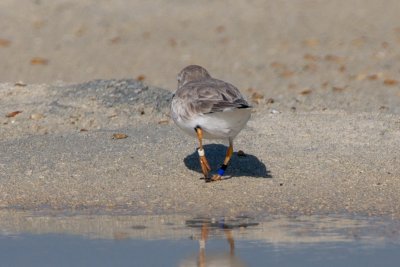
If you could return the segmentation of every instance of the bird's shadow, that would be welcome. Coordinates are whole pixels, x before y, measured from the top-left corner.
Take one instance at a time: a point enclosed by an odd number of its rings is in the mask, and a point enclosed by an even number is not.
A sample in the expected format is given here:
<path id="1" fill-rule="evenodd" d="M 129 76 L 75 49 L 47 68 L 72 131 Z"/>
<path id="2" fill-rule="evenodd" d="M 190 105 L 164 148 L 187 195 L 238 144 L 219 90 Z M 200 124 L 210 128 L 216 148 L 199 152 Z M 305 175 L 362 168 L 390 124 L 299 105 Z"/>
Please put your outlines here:
<path id="1" fill-rule="evenodd" d="M 248 154 L 241 155 L 239 156 L 237 152 L 234 152 L 230 161 L 229 166 L 226 171 L 225 175 L 228 177 L 233 177 L 248 176 L 258 178 L 272 178 L 271 174 L 264 163 L 259 160 L 256 156 Z M 224 160 L 227 148 L 226 146 L 219 144 L 209 144 L 203 146 L 209 163 L 213 174 L 220 166 Z M 188 169 L 201 173 L 202 173 L 198 154 L 196 150 L 193 153 L 185 157 L 184 163 Z"/>

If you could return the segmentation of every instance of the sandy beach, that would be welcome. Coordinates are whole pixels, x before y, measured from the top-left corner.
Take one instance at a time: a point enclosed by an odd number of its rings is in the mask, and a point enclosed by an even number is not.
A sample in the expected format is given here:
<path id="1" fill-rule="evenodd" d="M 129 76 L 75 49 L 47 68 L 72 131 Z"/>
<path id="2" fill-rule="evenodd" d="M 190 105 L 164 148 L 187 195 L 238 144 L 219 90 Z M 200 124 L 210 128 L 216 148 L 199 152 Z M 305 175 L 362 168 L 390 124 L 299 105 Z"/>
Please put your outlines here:
<path id="1" fill-rule="evenodd" d="M 189 1 L 154 1 L 150 2 L 122 1 L 17 1 L 5 0 L 0 3 L 0 125 L 0 209 L 36 211 L 144 215 L 182 214 L 215 216 L 244 214 L 254 216 L 281 215 L 351 214 L 400 218 L 400 102 L 400 22 L 398 18 L 400 7 L 396 1 L 228 1 L 210 2 L 206 5 Z M 199 64 L 207 68 L 213 76 L 233 83 L 246 95 L 255 108 L 251 120 L 235 141 L 235 152 L 242 149 L 247 156 L 241 158 L 235 153 L 227 173 L 231 178 L 213 183 L 204 183 L 195 150 L 197 142 L 180 131 L 169 118 L 169 103 L 176 84 L 176 74 L 187 64 Z M 215 170 L 224 157 L 226 144 L 207 140 L 205 150 L 212 166 Z M 113 134 L 125 134 L 126 138 L 113 138 Z"/>

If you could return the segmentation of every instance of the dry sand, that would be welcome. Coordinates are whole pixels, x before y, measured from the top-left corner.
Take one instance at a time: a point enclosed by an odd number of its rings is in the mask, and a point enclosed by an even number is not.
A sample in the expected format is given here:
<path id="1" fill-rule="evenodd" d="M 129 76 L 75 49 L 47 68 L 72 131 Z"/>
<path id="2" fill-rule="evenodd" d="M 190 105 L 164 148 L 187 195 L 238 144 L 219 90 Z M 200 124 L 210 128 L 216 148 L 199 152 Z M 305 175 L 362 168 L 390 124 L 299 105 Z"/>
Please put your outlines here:
<path id="1" fill-rule="evenodd" d="M 398 14 L 400 7 L 396 1 L 245 1 L 230 2 L 228 11 L 221 11 L 229 5 L 222 1 L 203 4 L 187 1 L 156 1 L 150 2 L 114 1 L 17 1 L 5 0 L 0 2 L 0 24 L 2 28 L 0 47 L 0 135 L 0 206 L 4 209 L 17 209 L 86 212 L 91 211 L 131 214 L 197 214 L 218 215 L 321 214 L 344 213 L 400 217 L 400 85 L 399 81 L 400 37 Z M 184 135 L 169 120 L 168 105 L 175 83 L 175 76 L 183 66 L 195 63 L 205 66 L 213 76 L 229 81 L 238 86 L 254 104 L 255 111 L 248 126 L 237 138 L 234 148 L 244 150 L 248 157 L 234 156 L 228 174 L 233 178 L 214 183 L 203 183 L 195 152 L 196 141 Z M 226 147 L 208 142 L 206 151 L 214 168 L 221 164 Z M 144 78 L 146 84 L 130 80 L 101 80 L 83 83 L 96 78 L 118 79 L 123 77 Z M 112 139 L 113 133 L 125 133 L 128 137 L 124 139 Z M 27 85 L 13 85 L 18 80 L 25 81 Z"/>
<path id="2" fill-rule="evenodd" d="M 0 203 L 3 208 L 78 210 L 93 209 L 105 209 L 127 211 L 140 214 L 168 213 L 221 214 L 309 214 L 351 212 L 362 214 L 382 214 L 400 216 L 400 183 L 399 152 L 397 148 L 400 141 L 400 119 L 398 115 L 387 112 L 347 112 L 343 110 L 295 111 L 283 106 L 269 107 L 264 104 L 256 105 L 255 112 L 248 126 L 237 138 L 235 148 L 244 150 L 247 156 L 239 157 L 235 154 L 228 172 L 233 177 L 222 182 L 206 183 L 202 180 L 195 151 L 196 141 L 180 132 L 168 119 L 164 113 L 168 111 L 168 103 L 171 93 L 164 90 L 145 86 L 133 81 L 97 81 L 85 85 L 59 86 L 36 86 L 16 87 L 4 84 L 0 112 L 19 110 L 23 111 L 14 117 L 2 119 L 1 166 Z M 226 148 L 221 145 L 208 143 L 205 149 L 214 168 L 222 161 Z M 112 139 L 114 132 L 128 135 L 126 139 Z M 145 108 L 136 110 L 134 106 L 145 102 Z M 38 92 L 38 97 L 33 97 L 32 91 Z M 126 96 L 123 92 L 137 92 Z M 40 95 L 46 95 L 44 103 Z"/>

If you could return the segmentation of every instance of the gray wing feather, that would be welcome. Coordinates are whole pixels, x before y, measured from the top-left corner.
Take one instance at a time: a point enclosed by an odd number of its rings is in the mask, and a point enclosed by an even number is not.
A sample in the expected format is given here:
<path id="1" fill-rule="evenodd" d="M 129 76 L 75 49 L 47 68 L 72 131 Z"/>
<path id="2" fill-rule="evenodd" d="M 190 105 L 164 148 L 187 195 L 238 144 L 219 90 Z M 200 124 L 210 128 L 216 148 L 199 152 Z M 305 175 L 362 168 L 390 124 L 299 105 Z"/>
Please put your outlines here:
<path id="1" fill-rule="evenodd" d="M 208 113 L 221 112 L 237 108 L 249 108 L 250 106 L 246 100 L 243 97 L 238 89 L 232 85 L 223 81 L 215 79 L 209 79 L 195 82 L 191 82 L 182 87 L 177 93 L 177 96 L 185 100 L 185 101 L 189 106 L 192 111 L 199 112 L 204 114 Z"/>

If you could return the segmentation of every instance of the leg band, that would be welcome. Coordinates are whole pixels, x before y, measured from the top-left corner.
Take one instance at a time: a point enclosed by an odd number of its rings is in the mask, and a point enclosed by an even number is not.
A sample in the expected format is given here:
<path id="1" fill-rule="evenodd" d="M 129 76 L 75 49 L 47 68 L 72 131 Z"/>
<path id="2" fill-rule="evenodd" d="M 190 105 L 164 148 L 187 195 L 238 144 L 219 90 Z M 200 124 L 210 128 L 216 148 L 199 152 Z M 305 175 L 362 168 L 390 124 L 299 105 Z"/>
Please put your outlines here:
<path id="1" fill-rule="evenodd" d="M 218 170 L 218 174 L 221 176 L 223 176 L 225 172 L 226 168 L 227 170 L 227 166 L 228 165 L 222 164 L 220 168 Z"/>
<path id="2" fill-rule="evenodd" d="M 199 156 L 201 157 L 205 156 L 205 154 L 204 149 L 199 148 L 198 151 Z"/>

